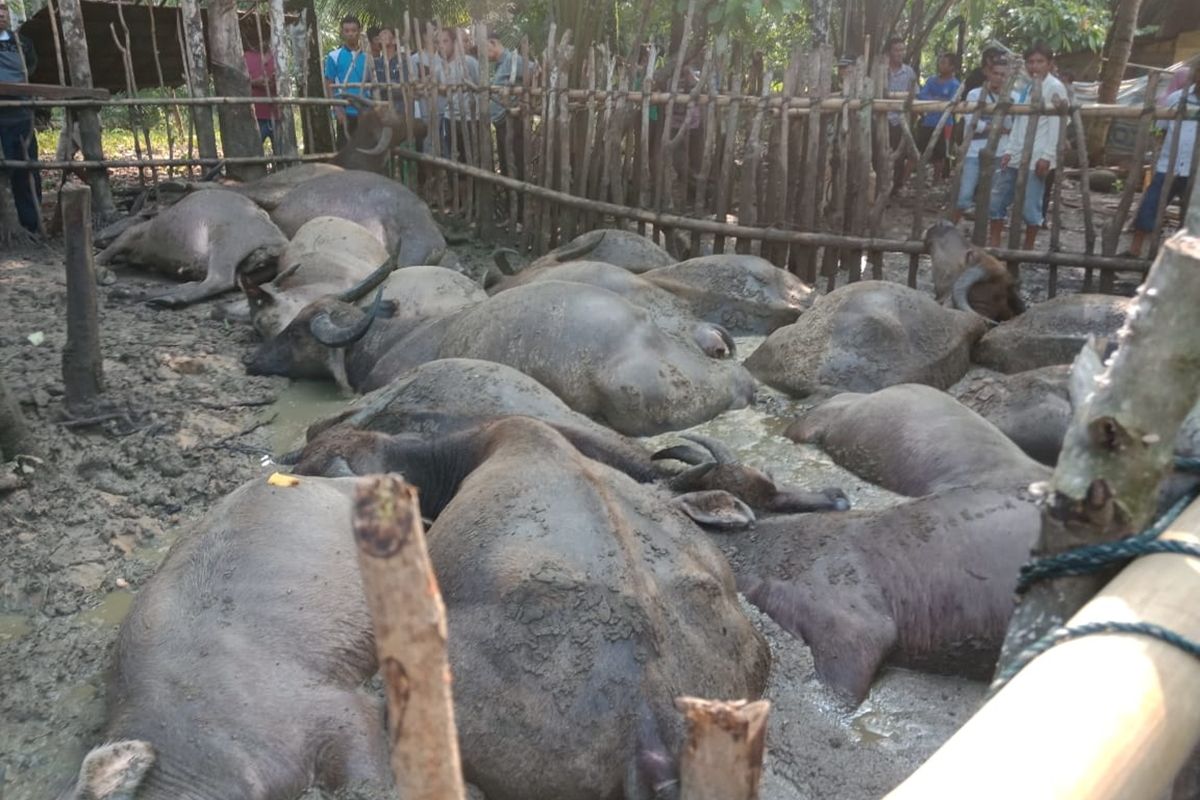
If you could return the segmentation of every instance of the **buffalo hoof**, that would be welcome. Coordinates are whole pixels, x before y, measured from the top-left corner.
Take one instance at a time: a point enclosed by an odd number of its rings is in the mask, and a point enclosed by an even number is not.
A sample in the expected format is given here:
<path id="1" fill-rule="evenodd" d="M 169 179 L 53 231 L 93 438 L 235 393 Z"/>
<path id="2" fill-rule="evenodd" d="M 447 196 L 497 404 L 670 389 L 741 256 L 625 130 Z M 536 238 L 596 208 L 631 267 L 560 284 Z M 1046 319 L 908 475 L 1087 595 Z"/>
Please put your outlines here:
<path id="1" fill-rule="evenodd" d="M 168 294 L 160 295 L 148 298 L 144 301 L 147 305 L 157 308 L 180 308 L 187 304 L 169 293 Z"/>

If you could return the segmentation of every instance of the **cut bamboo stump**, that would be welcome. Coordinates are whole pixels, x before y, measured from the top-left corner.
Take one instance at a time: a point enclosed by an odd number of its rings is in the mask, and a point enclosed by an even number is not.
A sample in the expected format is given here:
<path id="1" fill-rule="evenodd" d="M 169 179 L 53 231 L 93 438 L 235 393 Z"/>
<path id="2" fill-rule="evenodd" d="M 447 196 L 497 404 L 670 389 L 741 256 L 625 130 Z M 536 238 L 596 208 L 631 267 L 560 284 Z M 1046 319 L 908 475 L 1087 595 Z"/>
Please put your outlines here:
<path id="1" fill-rule="evenodd" d="M 62 360 L 66 407 L 71 416 L 85 416 L 93 412 L 98 397 L 103 390 L 102 358 L 100 348 L 95 269 L 93 258 L 91 204 L 92 190 L 85 185 L 73 184 L 62 187 L 61 194 L 67 288 L 67 338 Z"/>
<path id="2" fill-rule="evenodd" d="M 1200 739 L 1200 660 L 1163 642 L 1140 635 L 1097 634 L 1060 644 L 1031 662 L 915 773 L 888 796 L 886 800 L 916 800 L 968 796 L 976 800 L 1024 798 L 1043 800 L 1099 800 L 1161 797 Z M 1131 564 L 1069 621 L 1071 625 L 1111 621 L 1156 623 L 1193 640 L 1200 640 L 1200 559 L 1174 555 L 1150 555 Z M 1194 502 L 1162 537 L 1200 544 L 1200 502 Z"/>
<path id="3" fill-rule="evenodd" d="M 686 718 L 687 734 L 680 760 L 681 800 L 753 800 L 757 798 L 764 754 L 766 726 L 770 705 L 767 700 L 722 702 L 689 697 L 678 697 L 675 706 Z"/>
<path id="4" fill-rule="evenodd" d="M 363 583 L 373 623 L 378 659 L 387 697 L 391 765 L 400 797 L 410 800 L 464 800 L 464 794 L 451 691 L 451 676 L 447 653 L 447 631 L 444 607 L 426 547 L 416 489 L 395 476 L 382 476 L 363 483 L 356 493 L 353 525 Z"/>

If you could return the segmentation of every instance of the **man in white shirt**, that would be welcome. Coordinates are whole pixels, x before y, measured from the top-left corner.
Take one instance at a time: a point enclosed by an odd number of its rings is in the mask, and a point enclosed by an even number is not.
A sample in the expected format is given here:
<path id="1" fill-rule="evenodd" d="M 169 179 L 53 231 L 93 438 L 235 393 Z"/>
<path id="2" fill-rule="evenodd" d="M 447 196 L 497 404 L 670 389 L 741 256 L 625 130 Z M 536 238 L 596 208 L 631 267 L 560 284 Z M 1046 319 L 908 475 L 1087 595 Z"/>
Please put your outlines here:
<path id="1" fill-rule="evenodd" d="M 969 133 L 971 140 L 963 165 L 962 179 L 952 220 L 957 224 L 962 218 L 963 212 L 974 207 L 976 191 L 980 176 L 980 154 L 986 146 L 991 132 L 992 116 L 980 114 L 977 119 L 974 131 Z M 1007 58 L 1002 54 L 991 59 L 984 69 L 985 85 L 974 88 L 965 97 L 969 104 L 981 101 L 987 106 L 997 103 L 1007 77 L 1009 68 Z M 1007 143 L 1007 131 L 1011 124 L 1011 118 L 1007 117 L 1001 122 L 1002 130 L 996 149 L 997 154 L 1003 152 Z"/>
<path id="2" fill-rule="evenodd" d="M 1179 144 L 1176 155 L 1174 179 L 1167 191 L 1167 203 L 1179 198 L 1181 206 L 1181 217 L 1186 217 L 1188 202 L 1187 187 L 1193 164 L 1198 122 L 1200 118 L 1200 65 L 1193 70 L 1191 85 L 1183 87 L 1169 95 L 1166 100 L 1167 108 L 1178 109 L 1181 103 L 1186 103 L 1183 120 L 1179 126 Z M 1154 176 L 1143 197 L 1134 223 L 1130 254 L 1136 257 L 1140 255 L 1146 236 L 1154 231 L 1157 212 L 1170 164 L 1170 157 L 1173 144 L 1175 124 L 1173 120 L 1159 120 L 1158 126 L 1168 131 L 1161 149 Z"/>
<path id="3" fill-rule="evenodd" d="M 1037 42 L 1024 53 L 1025 67 L 1032 81 L 1013 97 L 1016 104 L 1031 104 L 1035 85 L 1041 84 L 1041 115 L 1035 129 L 1030 127 L 1031 115 L 1014 116 L 1010 134 L 1004 148 L 998 151 L 1000 163 L 990 202 L 990 246 L 999 247 L 1009 209 L 1014 198 L 1018 172 L 1027 136 L 1033 136 L 1032 153 L 1022 212 L 1026 226 L 1023 248 L 1031 251 L 1044 218 L 1042 207 L 1046 177 L 1055 166 L 1057 145 L 1061 131 L 1061 118 L 1057 116 L 1054 101 L 1067 102 L 1068 94 L 1062 83 L 1050 73 L 1053 62 L 1053 53 L 1045 43 Z"/>

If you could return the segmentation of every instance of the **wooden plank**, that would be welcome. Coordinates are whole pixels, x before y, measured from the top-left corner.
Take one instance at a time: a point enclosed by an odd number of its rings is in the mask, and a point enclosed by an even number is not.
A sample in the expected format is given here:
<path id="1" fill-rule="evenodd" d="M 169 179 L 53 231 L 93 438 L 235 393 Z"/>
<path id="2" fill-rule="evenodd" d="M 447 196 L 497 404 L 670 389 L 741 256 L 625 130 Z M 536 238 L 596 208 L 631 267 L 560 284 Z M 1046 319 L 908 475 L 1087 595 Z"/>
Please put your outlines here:
<path id="1" fill-rule="evenodd" d="M 111 99 L 111 93 L 106 89 L 97 89 L 68 86 L 14 82 L 0 82 L 0 97 L 38 97 L 46 99 L 76 99 L 107 100 Z"/>

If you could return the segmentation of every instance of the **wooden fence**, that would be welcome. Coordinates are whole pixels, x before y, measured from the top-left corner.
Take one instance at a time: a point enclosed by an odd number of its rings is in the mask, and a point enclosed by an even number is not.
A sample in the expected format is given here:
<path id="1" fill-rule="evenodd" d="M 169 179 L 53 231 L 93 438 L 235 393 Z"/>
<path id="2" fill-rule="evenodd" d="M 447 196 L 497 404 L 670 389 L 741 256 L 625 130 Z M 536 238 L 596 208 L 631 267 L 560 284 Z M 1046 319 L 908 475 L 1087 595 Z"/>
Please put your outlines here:
<path id="1" fill-rule="evenodd" d="M 969 131 L 980 114 L 1029 115 L 1031 127 L 1043 113 L 1035 106 L 1012 104 L 1008 91 L 997 106 L 924 101 L 887 95 L 883 66 L 870 75 L 861 60 L 843 72 L 841 92 L 833 88 L 833 55 L 831 49 L 798 50 L 782 72 L 745 66 L 737 47 L 710 46 L 697 58 L 699 77 L 686 92 L 682 64 L 670 62 L 655 75 L 656 54 L 652 46 L 641 66 L 597 46 L 589 50 L 572 86 L 570 32 L 559 35 L 552 27 L 545 52 L 531 60 L 528 42 L 520 45 L 521 70 L 508 85 L 492 85 L 487 59 L 480 59 L 479 84 L 438 85 L 424 69 L 403 83 L 359 85 L 408 109 L 410 117 L 449 108 L 422 143 L 410 139 L 394 150 L 400 161 L 399 176 L 438 210 L 471 220 L 484 242 L 503 238 L 539 254 L 591 228 L 630 222 L 677 252 L 756 252 L 813 283 L 884 277 L 884 254 L 908 256 L 907 283 L 916 285 L 925 227 L 951 212 L 928 189 L 933 146 L 945 125 L 964 120 Z M 1118 241 L 1144 180 L 1145 159 L 1132 161 L 1115 210 L 1102 222 L 1089 185 L 1084 119 L 1138 118 L 1138 153 L 1150 153 L 1152 124 L 1165 119 L 1178 130 L 1183 115 L 1153 106 L 1154 85 L 1143 108 L 1066 104 L 1054 110 L 1064 130 L 1043 250 L 1020 250 L 1025 179 L 1018 180 L 1006 247 L 991 250 L 1015 269 L 1045 269 L 1047 295 L 1057 293 L 1060 268 L 1083 268 L 1082 289 L 1109 291 L 1118 272 L 1144 273 L 1151 261 L 1117 256 Z M 262 98 L 193 98 L 3 101 L 0 105 L 182 107 L 210 114 L 214 105 L 262 102 Z M 1069 142 L 1080 160 L 1076 170 L 1082 211 L 1082 247 L 1064 248 L 1062 159 Z M 187 157 L 156 158 L 149 148 L 134 159 L 42 162 L 40 168 L 163 167 L 215 164 L 213 159 L 194 158 L 189 125 Z M 996 140 L 993 134 L 984 151 L 974 213 L 973 241 L 984 244 Z M 902 207 L 891 196 L 893 166 L 901 157 L 913 160 L 915 177 Z M 918 153 L 915 132 L 916 113 L 941 115 L 930 144 Z M 954 204 L 969 138 L 963 137 L 948 195 Z M 407 64 L 420 24 L 412 23 L 398 50 Z M 322 98 L 285 97 L 274 102 L 290 106 L 338 104 Z M 901 141 L 893 150 L 888 135 L 889 115 L 900 123 Z M 1165 202 L 1158 207 L 1152 243 L 1158 240 L 1166 218 Z M 321 160 L 330 154 L 262 158 L 269 161 Z M 1027 175 L 1031 152 L 1027 146 L 1018 175 Z M 491 111 L 504 108 L 503 125 L 493 126 Z M 480 26 L 475 41 L 486 42 L 486 31 Z M 0 169 L 26 163 L 0 160 Z"/>

